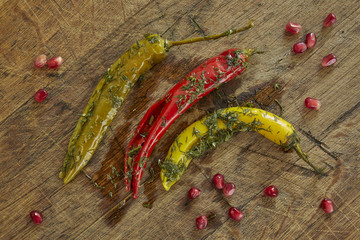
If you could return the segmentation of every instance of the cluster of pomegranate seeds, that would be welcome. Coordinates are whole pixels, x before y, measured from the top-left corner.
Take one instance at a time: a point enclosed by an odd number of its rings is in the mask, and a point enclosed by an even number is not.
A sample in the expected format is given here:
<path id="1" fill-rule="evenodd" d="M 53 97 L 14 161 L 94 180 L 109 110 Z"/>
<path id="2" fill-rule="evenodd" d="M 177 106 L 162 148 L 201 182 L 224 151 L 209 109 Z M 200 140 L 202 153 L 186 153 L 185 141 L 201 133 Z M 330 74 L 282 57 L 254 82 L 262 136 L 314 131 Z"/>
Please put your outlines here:
<path id="1" fill-rule="evenodd" d="M 32 218 L 33 223 L 38 225 L 42 223 L 43 221 L 43 216 L 41 212 L 39 211 L 31 211 L 30 214 L 31 220 Z"/>
<path id="2" fill-rule="evenodd" d="M 47 58 L 46 55 L 42 54 L 42 55 L 37 56 L 34 62 L 34 67 L 38 68 L 42 68 L 46 63 L 47 62 Z"/>
<path id="3" fill-rule="evenodd" d="M 201 190 L 195 187 L 193 187 L 189 190 L 188 195 L 189 199 L 194 199 L 200 195 L 201 194 Z"/>
<path id="4" fill-rule="evenodd" d="M 307 49 L 307 45 L 303 42 L 298 42 L 300 43 L 296 43 L 293 45 L 293 49 L 294 53 L 302 53 L 306 51 Z"/>
<path id="5" fill-rule="evenodd" d="M 325 213 L 332 213 L 334 210 L 333 201 L 330 199 L 324 198 L 321 203 L 321 206 Z"/>
<path id="6" fill-rule="evenodd" d="M 306 39 L 304 44 L 304 42 L 295 43 L 293 46 L 293 52 L 296 53 L 301 53 L 305 52 L 308 48 L 312 48 L 316 45 L 317 41 L 316 35 L 311 32 L 306 35 Z M 291 33 L 295 34 L 300 32 L 301 30 L 301 25 L 293 22 L 289 22 L 286 26 L 286 30 Z M 332 54 L 329 54 L 329 55 L 323 58 L 322 63 L 321 63 L 324 68 L 333 64 L 337 61 L 336 57 Z M 332 25 L 336 20 L 336 18 L 335 14 L 331 13 L 326 17 L 326 18 L 323 23 L 323 27 L 328 27 Z"/>
<path id="7" fill-rule="evenodd" d="M 228 216 L 232 219 L 236 221 L 240 221 L 244 216 L 243 212 L 238 209 L 234 207 L 231 207 L 228 212 Z"/>
<path id="8" fill-rule="evenodd" d="M 335 62 L 336 64 L 337 59 L 336 58 L 333 54 L 328 54 L 330 55 L 325 56 L 322 61 L 321 64 L 323 67 L 327 67 L 333 65 Z"/>
<path id="9" fill-rule="evenodd" d="M 213 177 L 213 181 L 215 185 L 216 188 L 219 189 L 223 189 L 224 185 L 225 187 L 225 183 L 224 176 L 223 175 L 218 173 L 219 174 L 215 174 Z"/>
<path id="10" fill-rule="evenodd" d="M 315 45 L 317 41 L 316 35 L 313 33 L 308 33 L 306 36 L 306 44 L 307 48 L 313 48 Z"/>
<path id="11" fill-rule="evenodd" d="M 236 188 L 234 183 L 228 182 L 229 183 L 225 183 L 225 180 L 223 175 L 219 173 L 218 173 L 213 176 L 213 182 L 216 188 L 218 189 L 222 189 L 225 196 L 230 196 L 234 194 Z"/>
<path id="12" fill-rule="evenodd" d="M 47 66 L 52 69 L 57 68 L 61 66 L 63 62 L 63 58 L 59 56 L 57 57 L 52 58 L 47 61 Z"/>
<path id="13" fill-rule="evenodd" d="M 234 183 L 229 182 L 227 183 L 226 183 L 223 189 L 223 194 L 228 197 L 234 194 L 236 188 Z"/>
<path id="14" fill-rule="evenodd" d="M 48 95 L 47 91 L 43 89 L 40 89 L 35 93 L 34 98 L 37 102 L 41 102 L 45 100 Z"/>
<path id="15" fill-rule="evenodd" d="M 48 67 L 52 69 L 57 68 L 61 66 L 63 62 L 63 58 L 59 56 L 57 57 L 52 58 L 48 60 L 47 59 L 46 55 L 42 54 L 38 56 L 37 56 L 34 62 L 34 66 L 37 68 L 42 68 L 46 63 Z"/>
<path id="16" fill-rule="evenodd" d="M 201 215 L 203 216 L 198 216 L 200 217 L 196 218 L 196 227 L 200 230 L 204 229 L 204 227 L 205 229 L 208 223 L 208 220 L 206 216 L 205 215 Z"/>
<path id="17" fill-rule="evenodd" d="M 269 186 L 264 189 L 264 193 L 266 196 L 273 197 L 277 197 L 278 195 L 278 191 L 276 187 L 272 185 Z"/>
<path id="18" fill-rule="evenodd" d="M 291 33 L 296 34 L 300 32 L 302 28 L 301 25 L 293 22 L 288 22 L 286 26 L 286 30 Z"/>
<path id="19" fill-rule="evenodd" d="M 63 58 L 59 56 L 57 57 L 52 58 L 47 61 L 47 59 L 46 55 L 42 54 L 38 56 L 37 56 L 34 62 L 34 67 L 39 68 L 41 68 L 45 66 L 46 63 L 48 67 L 52 69 L 57 68 L 61 66 L 63 62 Z M 37 102 L 41 102 L 45 100 L 48 95 L 48 94 L 44 89 L 40 89 L 35 93 L 34 98 Z"/>
<path id="20" fill-rule="evenodd" d="M 308 97 L 305 100 L 305 106 L 310 109 L 319 110 L 319 109 L 321 106 L 321 102 L 318 100 L 314 98 Z"/>
<path id="21" fill-rule="evenodd" d="M 336 19 L 336 17 L 334 13 L 330 13 L 325 19 L 323 23 L 324 28 L 325 27 L 328 27 L 335 23 Z"/>

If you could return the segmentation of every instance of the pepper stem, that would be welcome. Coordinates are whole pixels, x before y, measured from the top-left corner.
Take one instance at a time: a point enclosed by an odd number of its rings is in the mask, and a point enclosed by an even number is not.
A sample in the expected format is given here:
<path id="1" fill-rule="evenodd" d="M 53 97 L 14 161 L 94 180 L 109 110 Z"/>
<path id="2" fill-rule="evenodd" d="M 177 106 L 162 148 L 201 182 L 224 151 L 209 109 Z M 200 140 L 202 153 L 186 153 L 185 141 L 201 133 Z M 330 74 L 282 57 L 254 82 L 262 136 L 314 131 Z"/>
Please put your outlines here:
<path id="1" fill-rule="evenodd" d="M 324 170 L 323 168 L 319 168 L 314 165 L 309 159 L 306 153 L 304 153 L 300 147 L 299 143 L 295 144 L 293 148 L 301 159 L 302 159 L 318 173 L 322 175 L 324 175 L 323 170 Z"/>
<path id="2" fill-rule="evenodd" d="M 196 42 L 213 40 L 226 36 L 227 36 L 240 32 L 247 30 L 255 26 L 252 20 L 250 20 L 248 26 L 236 29 L 231 29 L 227 31 L 220 34 L 217 34 L 208 36 L 191 38 L 183 40 L 177 41 L 168 41 L 166 42 L 166 46 L 167 50 L 174 46 L 179 45 L 187 44 Z"/>
<path id="3" fill-rule="evenodd" d="M 252 48 L 250 49 L 246 49 L 241 51 L 246 54 L 248 58 L 249 60 L 251 56 L 255 54 L 261 54 L 265 52 L 261 50 L 259 50 L 256 48 Z"/>

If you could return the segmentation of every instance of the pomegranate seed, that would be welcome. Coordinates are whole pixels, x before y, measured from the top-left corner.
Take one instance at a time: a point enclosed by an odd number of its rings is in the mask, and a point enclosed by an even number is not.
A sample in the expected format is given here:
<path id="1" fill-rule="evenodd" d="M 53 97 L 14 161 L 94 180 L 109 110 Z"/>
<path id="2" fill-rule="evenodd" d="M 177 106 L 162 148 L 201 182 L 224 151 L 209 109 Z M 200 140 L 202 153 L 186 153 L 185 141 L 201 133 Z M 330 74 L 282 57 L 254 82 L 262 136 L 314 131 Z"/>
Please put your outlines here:
<path id="1" fill-rule="evenodd" d="M 302 28 L 301 25 L 293 22 L 288 22 L 286 26 L 286 30 L 291 33 L 295 34 L 300 32 Z"/>
<path id="2" fill-rule="evenodd" d="M 224 185 L 225 187 L 225 183 L 224 176 L 223 175 L 218 173 L 219 174 L 215 174 L 213 177 L 213 181 L 217 189 L 223 189 Z"/>
<path id="3" fill-rule="evenodd" d="M 320 110 L 319 109 L 321 106 L 321 102 L 318 100 L 314 98 L 308 97 L 305 100 L 305 106 L 308 108 L 316 110 Z"/>
<path id="4" fill-rule="evenodd" d="M 322 209 L 326 212 L 324 213 L 332 213 L 334 210 L 333 201 L 329 199 L 325 198 L 324 198 L 321 203 L 321 205 Z"/>
<path id="5" fill-rule="evenodd" d="M 307 48 L 313 48 L 315 45 L 317 41 L 316 35 L 313 33 L 308 33 L 306 36 L 306 44 Z"/>
<path id="6" fill-rule="evenodd" d="M 41 212 L 39 211 L 31 211 L 30 214 L 31 220 L 32 218 L 33 223 L 38 225 L 42 223 L 43 221 L 43 216 Z"/>
<path id="7" fill-rule="evenodd" d="M 228 216 L 232 219 L 238 221 L 240 221 L 244 216 L 243 212 L 238 209 L 234 207 L 231 207 L 228 212 Z"/>
<path id="8" fill-rule="evenodd" d="M 193 187 L 189 190 L 188 195 L 189 199 L 194 199 L 200 195 L 201 194 L 201 190 L 195 187 Z"/>
<path id="9" fill-rule="evenodd" d="M 325 56 L 322 61 L 321 64 L 323 67 L 327 67 L 334 64 L 334 62 L 335 64 L 337 60 L 336 57 L 332 54 L 328 54 L 330 55 Z"/>
<path id="10" fill-rule="evenodd" d="M 335 23 L 336 19 L 336 18 L 335 14 L 331 13 L 326 17 L 326 18 L 323 23 L 324 28 L 325 27 L 328 27 Z"/>
<path id="11" fill-rule="evenodd" d="M 37 68 L 41 68 L 46 64 L 47 60 L 47 59 L 46 55 L 42 54 L 42 55 L 37 56 L 34 62 L 34 66 Z"/>
<path id="12" fill-rule="evenodd" d="M 52 69 L 57 68 L 61 66 L 63 62 L 63 58 L 59 56 L 57 57 L 52 58 L 47 61 L 47 66 Z"/>
<path id="13" fill-rule="evenodd" d="M 277 197 L 278 195 L 278 191 L 276 187 L 272 185 L 269 186 L 264 189 L 264 194 L 270 197 Z"/>
<path id="14" fill-rule="evenodd" d="M 197 218 L 196 219 L 196 227 L 200 230 L 206 228 L 207 224 L 208 224 L 208 220 L 206 216 L 204 215 L 201 216 Z"/>
<path id="15" fill-rule="evenodd" d="M 34 98 L 37 102 L 41 102 L 45 100 L 48 95 L 47 91 L 43 89 L 40 89 L 35 93 Z"/>
<path id="16" fill-rule="evenodd" d="M 303 42 L 298 42 L 300 43 L 296 43 L 293 45 L 293 49 L 294 53 L 302 53 L 306 51 L 307 49 L 307 45 Z"/>
<path id="17" fill-rule="evenodd" d="M 230 183 L 226 183 L 223 189 L 223 192 L 225 196 L 230 196 L 234 194 L 236 188 L 234 183 L 228 182 Z"/>

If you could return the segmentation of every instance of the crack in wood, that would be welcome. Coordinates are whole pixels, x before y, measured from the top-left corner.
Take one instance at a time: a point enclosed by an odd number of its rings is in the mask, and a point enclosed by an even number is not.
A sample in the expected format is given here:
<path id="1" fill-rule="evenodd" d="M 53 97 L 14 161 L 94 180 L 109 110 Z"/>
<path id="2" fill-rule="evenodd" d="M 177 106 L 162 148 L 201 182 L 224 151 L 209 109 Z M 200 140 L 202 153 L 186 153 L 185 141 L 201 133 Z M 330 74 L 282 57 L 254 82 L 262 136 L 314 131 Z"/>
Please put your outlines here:
<path id="1" fill-rule="evenodd" d="M 299 128 L 300 132 L 302 132 L 304 135 L 324 152 L 332 158 L 337 161 L 339 157 L 338 155 L 340 154 L 333 152 L 332 152 L 326 149 L 327 148 L 329 148 L 325 143 L 319 140 L 314 136 L 312 135 L 310 131 L 306 131 L 301 128 Z"/>
<path id="2" fill-rule="evenodd" d="M 321 134 L 327 133 L 328 132 L 332 130 L 337 127 L 340 123 L 344 122 L 347 118 L 351 116 L 353 112 L 357 110 L 360 106 L 360 102 L 354 105 L 354 106 L 344 113 L 338 118 L 327 127 Z"/>
<path id="3" fill-rule="evenodd" d="M 282 159 L 278 158 L 274 156 L 269 155 L 265 153 L 260 152 L 249 149 L 248 151 L 252 153 L 254 153 L 262 156 L 267 158 L 274 159 L 281 162 L 285 163 L 289 165 L 291 165 L 291 167 L 295 167 L 301 169 L 301 170 L 305 170 L 311 172 L 313 172 L 313 170 L 309 168 L 304 167 L 300 165 L 297 165 L 296 162 L 286 161 Z"/>

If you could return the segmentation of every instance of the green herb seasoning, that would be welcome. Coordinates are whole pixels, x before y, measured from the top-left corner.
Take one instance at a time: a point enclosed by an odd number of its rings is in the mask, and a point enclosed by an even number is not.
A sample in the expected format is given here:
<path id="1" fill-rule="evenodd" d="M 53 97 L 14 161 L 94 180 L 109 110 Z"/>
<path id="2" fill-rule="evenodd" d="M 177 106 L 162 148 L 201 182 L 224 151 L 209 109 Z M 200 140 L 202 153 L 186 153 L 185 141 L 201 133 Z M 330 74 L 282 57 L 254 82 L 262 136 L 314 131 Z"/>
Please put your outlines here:
<path id="1" fill-rule="evenodd" d="M 180 176 L 181 176 L 186 168 L 186 167 L 182 160 L 181 162 L 177 164 L 173 163 L 173 161 L 167 159 L 163 162 L 162 163 L 159 159 L 159 164 L 160 168 L 165 170 L 165 175 L 170 181 L 174 181 Z"/>

